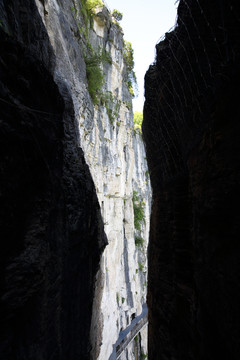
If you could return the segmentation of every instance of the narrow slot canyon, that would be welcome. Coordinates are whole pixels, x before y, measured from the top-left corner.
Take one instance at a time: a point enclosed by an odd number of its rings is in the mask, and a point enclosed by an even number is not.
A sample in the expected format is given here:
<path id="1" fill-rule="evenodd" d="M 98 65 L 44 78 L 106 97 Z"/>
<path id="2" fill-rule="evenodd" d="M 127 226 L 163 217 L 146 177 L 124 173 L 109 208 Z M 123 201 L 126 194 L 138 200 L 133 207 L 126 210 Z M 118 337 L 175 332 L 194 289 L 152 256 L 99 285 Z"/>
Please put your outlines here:
<path id="1" fill-rule="evenodd" d="M 122 13 L 101 0 L 0 0 L 0 212 L 0 360 L 240 360 L 239 276 L 240 272 L 240 214 L 239 210 L 240 156 L 239 99 L 240 49 L 240 13 L 236 0 L 180 0 L 176 2 L 177 18 L 174 27 L 162 37 L 156 46 L 156 55 L 145 76 L 145 99 L 143 115 L 134 109 L 133 101 L 137 88 L 132 45 L 126 39 L 121 25 Z"/>

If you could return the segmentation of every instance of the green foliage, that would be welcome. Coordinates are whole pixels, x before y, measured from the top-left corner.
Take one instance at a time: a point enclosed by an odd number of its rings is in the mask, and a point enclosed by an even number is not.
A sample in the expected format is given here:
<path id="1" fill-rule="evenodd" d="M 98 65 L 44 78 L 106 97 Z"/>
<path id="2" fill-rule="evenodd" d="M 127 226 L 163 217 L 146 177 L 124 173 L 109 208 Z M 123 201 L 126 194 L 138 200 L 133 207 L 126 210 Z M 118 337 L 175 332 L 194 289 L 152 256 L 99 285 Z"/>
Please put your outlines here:
<path id="1" fill-rule="evenodd" d="M 124 296 L 123 298 L 122 296 L 122 304 L 124 304 L 125 300 Z"/>
<path id="2" fill-rule="evenodd" d="M 144 211 L 143 213 L 144 206 L 144 202 L 142 199 L 140 200 L 139 196 L 138 196 L 136 191 L 133 191 L 133 197 L 132 197 L 134 213 L 134 225 L 136 230 L 141 230 L 141 223 L 144 219 Z"/>
<path id="3" fill-rule="evenodd" d="M 124 59 L 126 66 L 127 78 L 126 82 L 130 93 L 132 96 L 133 97 L 135 96 L 134 91 L 137 93 L 137 82 L 136 75 L 133 69 L 134 69 L 134 52 L 132 46 L 133 45 L 129 42 L 125 41 L 124 43 L 124 47 L 123 51 Z"/>
<path id="4" fill-rule="evenodd" d="M 101 94 L 100 101 L 101 105 L 105 105 L 104 106 L 109 103 L 112 103 L 114 100 L 114 96 L 112 92 L 110 91 L 106 91 L 106 92 Z"/>
<path id="5" fill-rule="evenodd" d="M 112 60 L 110 54 L 103 49 L 99 49 L 99 50 L 96 54 L 92 48 L 89 44 L 88 51 L 89 49 L 89 54 L 85 56 L 86 70 L 88 85 L 88 90 L 91 97 L 94 105 L 98 105 L 100 98 L 102 95 L 101 89 L 104 83 L 104 74 L 102 69 L 101 66 L 103 63 L 107 63 L 111 64 Z"/>
<path id="6" fill-rule="evenodd" d="M 94 105 L 98 104 L 99 98 L 104 81 L 104 75 L 100 65 L 101 65 L 101 58 L 99 54 L 93 53 L 93 54 L 89 56 L 85 56 L 86 70 L 87 79 L 88 83 L 88 90 L 91 97 Z"/>
<path id="7" fill-rule="evenodd" d="M 142 349 L 141 351 L 140 358 L 140 360 L 146 360 L 147 358 L 147 354 L 144 353 Z"/>
<path id="8" fill-rule="evenodd" d="M 139 340 L 138 333 L 134 339 L 135 345 L 137 348 L 139 344 L 138 343 L 138 338 Z"/>
<path id="9" fill-rule="evenodd" d="M 74 17 L 77 22 L 79 32 L 88 40 L 89 31 L 89 27 L 92 27 L 93 23 L 93 17 L 95 13 L 95 9 L 99 6 L 103 6 L 104 5 L 102 1 L 100 0 L 74 0 L 73 3 L 72 11 Z M 83 21 L 83 25 L 81 19 L 82 16 Z"/>
<path id="10" fill-rule="evenodd" d="M 112 15 L 117 21 L 121 21 L 123 17 L 123 14 L 119 11 L 115 9 L 113 9 L 112 14 Z"/>
<path id="11" fill-rule="evenodd" d="M 122 33 L 122 28 L 118 21 L 114 19 L 113 18 L 113 22 L 118 28 Z"/>
<path id="12" fill-rule="evenodd" d="M 80 2 L 79 0 L 75 0 L 74 2 L 73 0 L 73 5 L 72 10 L 73 16 L 76 21 L 79 33 L 81 39 L 81 35 L 83 35 L 87 40 L 88 38 L 89 26 L 91 23 L 91 19 L 86 7 L 86 2 L 84 1 Z M 77 34 L 74 35 L 78 38 L 79 38 L 79 35 Z"/>
<path id="13" fill-rule="evenodd" d="M 101 56 L 101 61 L 104 62 L 108 63 L 108 64 L 112 65 L 112 59 L 110 53 L 104 49 L 102 49 Z"/>
<path id="14" fill-rule="evenodd" d="M 100 97 L 100 101 L 101 105 L 105 106 L 110 122 L 113 124 L 114 120 L 118 118 L 119 114 L 119 110 L 121 105 L 121 101 L 116 98 L 111 91 L 108 91 L 104 93 L 101 93 Z M 121 123 L 117 124 L 120 125 L 120 124 Z"/>
<path id="15" fill-rule="evenodd" d="M 107 41 L 108 42 L 113 43 L 114 42 L 113 38 L 109 38 L 108 36 Z"/>
<path id="16" fill-rule="evenodd" d="M 103 6 L 104 5 L 102 1 L 100 0 L 83 0 L 83 3 L 85 3 L 87 11 L 91 14 L 94 14 L 94 9 L 100 6 Z"/>
<path id="17" fill-rule="evenodd" d="M 140 261 L 139 263 L 138 261 L 139 271 L 143 271 L 144 266 L 143 265 Z"/>
<path id="18" fill-rule="evenodd" d="M 86 30 L 87 28 L 87 33 L 88 31 L 88 27 L 90 22 L 90 18 L 91 16 L 89 11 L 87 7 L 87 2 L 88 1 L 85 0 L 81 1 L 81 5 L 80 12 L 83 18 L 85 25 Z"/>
<path id="19" fill-rule="evenodd" d="M 123 102 L 126 106 L 128 110 L 132 110 L 132 102 L 128 101 L 123 101 Z"/>
<path id="20" fill-rule="evenodd" d="M 143 117 L 143 113 L 138 111 L 135 111 L 134 114 L 134 130 L 136 130 L 140 132 L 141 134 L 142 132 L 142 125 Z"/>
<path id="21" fill-rule="evenodd" d="M 142 247 L 144 243 L 144 239 L 142 237 L 135 235 L 135 245 L 141 247 Z"/>

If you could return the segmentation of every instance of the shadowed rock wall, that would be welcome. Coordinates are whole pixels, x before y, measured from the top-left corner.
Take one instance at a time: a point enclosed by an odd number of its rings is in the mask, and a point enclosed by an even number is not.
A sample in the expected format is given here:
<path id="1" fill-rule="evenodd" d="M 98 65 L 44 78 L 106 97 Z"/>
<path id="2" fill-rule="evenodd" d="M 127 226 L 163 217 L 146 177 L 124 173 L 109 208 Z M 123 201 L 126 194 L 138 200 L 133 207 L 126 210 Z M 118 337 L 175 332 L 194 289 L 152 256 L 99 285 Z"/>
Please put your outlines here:
<path id="1" fill-rule="evenodd" d="M 92 180 L 81 150 L 77 145 L 73 107 L 67 89 L 63 86 L 59 89 L 53 80 L 54 58 L 48 37 L 33 0 L 22 1 L 0 0 L 1 19 L 0 28 L 0 136 L 1 158 L 0 163 L 1 207 L 0 291 L 0 358 L 4 360 L 23 359 L 90 359 L 90 332 L 95 276 L 99 267 L 100 255 L 106 243 L 99 207 Z"/>
<path id="2" fill-rule="evenodd" d="M 206 359 L 240 359 L 240 313 L 239 309 L 240 297 L 239 283 L 240 265 L 239 225 L 240 215 L 239 209 L 240 195 L 239 189 L 240 175 L 240 112 L 239 103 L 240 87 L 239 47 L 240 19 L 236 1 L 194 1 L 186 0 L 179 3 L 177 26 L 173 32 L 166 34 L 165 39 L 156 46 L 157 55 L 155 64 L 150 67 L 145 78 L 145 93 L 146 97 L 143 130 L 153 190 L 153 198 L 149 252 L 149 285 L 148 296 L 149 318 L 149 359 L 169 360 Z"/>

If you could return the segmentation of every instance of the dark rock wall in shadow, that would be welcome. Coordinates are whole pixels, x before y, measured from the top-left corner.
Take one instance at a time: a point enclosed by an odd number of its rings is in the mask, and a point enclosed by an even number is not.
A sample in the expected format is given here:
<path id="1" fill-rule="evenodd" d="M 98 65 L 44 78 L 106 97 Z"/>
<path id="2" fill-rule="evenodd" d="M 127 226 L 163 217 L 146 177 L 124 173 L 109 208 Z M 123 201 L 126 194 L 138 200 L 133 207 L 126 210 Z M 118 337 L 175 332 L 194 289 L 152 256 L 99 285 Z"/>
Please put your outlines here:
<path id="1" fill-rule="evenodd" d="M 101 253 L 106 243 L 98 202 L 91 176 L 76 138 L 75 123 L 73 108 L 67 89 L 62 85 L 60 92 L 53 79 L 54 57 L 46 32 L 33 0 L 0 0 L 1 19 L 0 26 L 0 198 L 1 205 L 0 226 L 1 247 L 0 252 L 0 356 L 1 360 L 90 359 L 90 330 L 95 280 Z"/>
<path id="2" fill-rule="evenodd" d="M 145 102 L 143 130 L 153 190 L 153 198 L 149 252 L 149 282 L 148 297 L 149 319 L 149 360 L 185 360 L 192 359 L 205 360 L 226 359 L 237 360 L 240 356 L 240 292 L 239 285 L 240 263 L 240 213 L 239 209 L 240 197 L 239 185 L 240 181 L 240 109 L 239 105 L 240 89 L 240 16 L 237 1 L 200 1 L 182 0 L 179 4 L 177 25 L 173 32 L 166 34 L 165 39 L 156 46 L 157 55 L 155 64 L 150 67 L 145 78 Z"/>

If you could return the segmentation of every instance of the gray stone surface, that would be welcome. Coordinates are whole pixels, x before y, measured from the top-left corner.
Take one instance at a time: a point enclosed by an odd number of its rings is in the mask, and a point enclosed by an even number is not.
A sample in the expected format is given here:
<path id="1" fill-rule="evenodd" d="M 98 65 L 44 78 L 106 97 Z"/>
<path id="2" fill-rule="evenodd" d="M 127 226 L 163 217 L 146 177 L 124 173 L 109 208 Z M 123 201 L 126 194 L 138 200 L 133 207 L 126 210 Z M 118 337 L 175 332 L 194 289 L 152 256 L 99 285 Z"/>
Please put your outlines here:
<path id="1" fill-rule="evenodd" d="M 1 1 L 0 52 L 0 60 L 1 166 L 1 196 L 0 307 L 1 322 L 0 331 L 0 360 L 25 359 L 89 359 L 91 347 L 90 342 L 90 330 L 95 282 L 101 254 L 106 242 L 100 211 L 93 182 L 82 151 L 78 145 L 73 103 L 68 88 L 63 80 L 58 79 L 58 85 L 54 80 L 55 56 L 46 31 L 34 1 Z"/>
<path id="2" fill-rule="evenodd" d="M 1 121 L 2 135 L 1 196 L 3 200 L 1 229 L 6 240 L 1 257 L 1 307 L 4 318 L 1 337 L 1 359 L 93 359 L 106 360 L 117 338 L 121 327 L 125 328 L 132 313 L 139 313 L 146 297 L 147 262 L 146 255 L 148 236 L 151 189 L 146 174 L 147 167 L 141 135 L 134 133 L 131 99 L 126 82 L 126 71 L 123 59 L 123 34 L 117 25 L 113 24 L 106 8 L 100 9 L 94 19 L 92 28 L 88 29 L 88 40 L 83 34 L 84 21 L 81 12 L 81 2 L 57 0 L 41 1 L 1 1 L 0 2 L 1 18 L 0 26 L 1 36 Z M 120 105 L 113 120 L 109 118 L 106 105 L 94 106 L 88 91 L 84 54 L 90 43 L 95 52 L 101 47 L 110 53 L 113 63 L 104 62 L 102 66 L 105 74 L 103 93 L 111 92 L 113 97 L 110 107 Z M 141 249 L 135 245 L 134 236 L 133 189 L 144 199 L 144 220 L 138 233 L 145 239 Z M 143 271 L 139 271 L 139 261 L 143 265 Z M 109 245 L 100 256 L 108 240 Z M 77 15 L 73 10 L 73 6 L 77 6 Z"/>
<path id="3" fill-rule="evenodd" d="M 240 214 L 239 209 L 240 195 L 239 191 L 240 173 L 240 122 L 239 93 L 240 70 L 239 45 L 240 21 L 239 4 L 235 1 L 198 1 L 184 0 L 179 2 L 177 27 L 156 46 L 157 55 L 156 63 L 149 68 L 145 78 L 145 93 L 146 97 L 143 127 L 153 191 L 153 201 L 149 249 L 149 280 L 148 297 L 149 321 L 149 360 L 217 360 L 238 360 L 240 356 L 240 318 L 239 305 L 240 301 L 239 280 L 240 268 L 239 225 Z"/>

